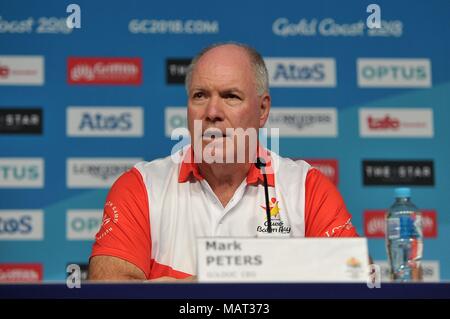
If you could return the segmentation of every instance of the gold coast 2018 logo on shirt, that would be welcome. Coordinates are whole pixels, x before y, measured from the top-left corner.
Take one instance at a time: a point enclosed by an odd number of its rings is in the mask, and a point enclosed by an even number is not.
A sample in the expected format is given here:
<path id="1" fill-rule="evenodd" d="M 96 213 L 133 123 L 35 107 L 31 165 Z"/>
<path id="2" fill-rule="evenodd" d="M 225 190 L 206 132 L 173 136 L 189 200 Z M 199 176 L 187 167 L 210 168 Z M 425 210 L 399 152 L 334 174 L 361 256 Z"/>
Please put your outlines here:
<path id="1" fill-rule="evenodd" d="M 269 204 L 271 220 L 272 233 L 289 234 L 291 230 L 291 226 L 285 226 L 283 222 L 280 217 L 280 213 L 281 211 L 279 201 L 278 202 L 274 196 Z M 267 217 L 264 222 L 264 226 L 257 226 L 257 232 L 263 233 L 267 233 L 268 224 Z M 266 206 L 260 206 L 262 210 L 263 214 L 266 214 Z"/>

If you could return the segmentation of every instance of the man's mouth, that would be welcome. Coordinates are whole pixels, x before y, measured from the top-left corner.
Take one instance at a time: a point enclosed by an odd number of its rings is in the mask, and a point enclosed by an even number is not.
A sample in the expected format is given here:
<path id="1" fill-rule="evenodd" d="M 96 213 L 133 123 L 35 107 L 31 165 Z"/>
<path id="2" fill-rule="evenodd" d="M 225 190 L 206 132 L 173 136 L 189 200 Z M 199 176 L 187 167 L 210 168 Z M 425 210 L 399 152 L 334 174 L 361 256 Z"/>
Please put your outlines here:
<path id="1" fill-rule="evenodd" d="M 226 133 L 223 132 L 219 129 L 212 129 L 210 128 L 203 132 L 202 137 L 202 139 L 207 140 L 212 140 L 220 138 L 224 138 L 229 137 Z"/>

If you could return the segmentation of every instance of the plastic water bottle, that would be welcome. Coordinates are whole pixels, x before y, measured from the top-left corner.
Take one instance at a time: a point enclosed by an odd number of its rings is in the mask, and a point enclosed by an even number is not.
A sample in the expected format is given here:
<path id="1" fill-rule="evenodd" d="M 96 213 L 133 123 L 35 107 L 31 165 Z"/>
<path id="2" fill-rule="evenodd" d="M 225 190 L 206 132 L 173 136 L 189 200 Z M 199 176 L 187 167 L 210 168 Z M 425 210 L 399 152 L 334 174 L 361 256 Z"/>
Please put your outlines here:
<path id="1" fill-rule="evenodd" d="M 410 188 L 395 188 L 395 203 L 390 207 L 386 216 L 386 236 L 387 252 L 389 260 L 391 279 L 395 281 L 400 281 L 402 282 L 422 279 L 421 263 L 423 248 L 423 239 L 421 214 L 417 208 L 410 200 L 411 192 Z"/>

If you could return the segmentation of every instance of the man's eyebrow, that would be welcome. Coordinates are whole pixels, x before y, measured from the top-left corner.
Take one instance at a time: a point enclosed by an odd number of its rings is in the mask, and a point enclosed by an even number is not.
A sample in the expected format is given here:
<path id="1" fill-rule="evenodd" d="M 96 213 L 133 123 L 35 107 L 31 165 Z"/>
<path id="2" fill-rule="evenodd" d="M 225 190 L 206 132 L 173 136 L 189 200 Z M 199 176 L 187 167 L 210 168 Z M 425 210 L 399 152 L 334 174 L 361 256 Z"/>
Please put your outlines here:
<path id="1" fill-rule="evenodd" d="M 205 90 L 205 88 L 201 86 L 195 86 L 191 87 L 191 90 Z"/>
<path id="2" fill-rule="evenodd" d="M 221 94 L 234 93 L 244 94 L 245 93 L 241 90 L 237 88 L 233 87 L 232 88 L 228 88 L 228 89 L 221 90 Z"/>

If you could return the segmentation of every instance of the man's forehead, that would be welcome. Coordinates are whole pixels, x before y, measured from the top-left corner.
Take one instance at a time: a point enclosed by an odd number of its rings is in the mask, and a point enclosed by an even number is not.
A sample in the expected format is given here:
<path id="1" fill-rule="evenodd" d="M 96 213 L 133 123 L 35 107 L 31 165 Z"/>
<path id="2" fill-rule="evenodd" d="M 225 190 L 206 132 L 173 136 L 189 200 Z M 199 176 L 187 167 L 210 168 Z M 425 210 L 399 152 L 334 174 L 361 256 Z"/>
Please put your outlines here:
<path id="1" fill-rule="evenodd" d="M 224 86 L 236 86 L 237 83 L 244 83 L 248 81 L 252 81 L 253 74 L 250 62 L 248 56 L 241 52 L 238 54 L 234 54 L 238 52 L 232 52 L 229 54 L 222 54 L 226 52 L 220 52 L 217 54 L 208 54 L 208 51 L 198 62 L 193 72 L 192 81 L 192 87 L 199 85 L 208 85 L 212 84 Z"/>

